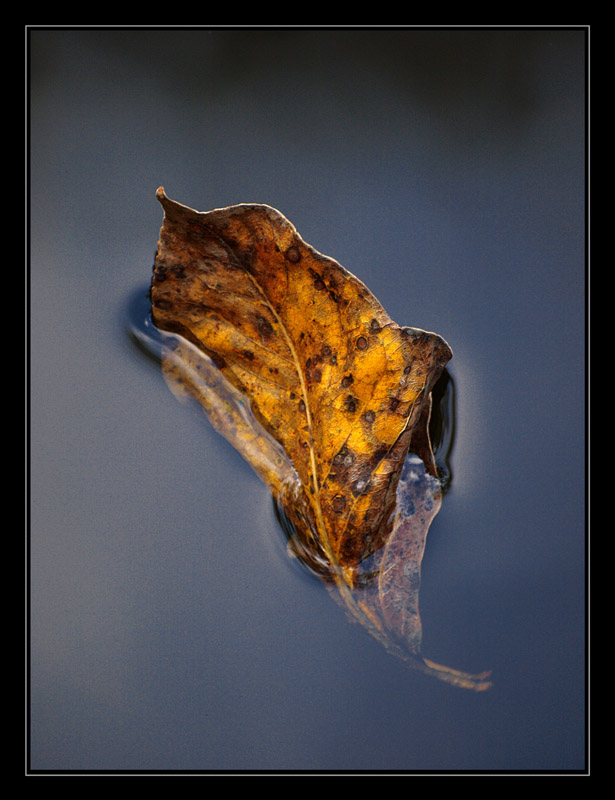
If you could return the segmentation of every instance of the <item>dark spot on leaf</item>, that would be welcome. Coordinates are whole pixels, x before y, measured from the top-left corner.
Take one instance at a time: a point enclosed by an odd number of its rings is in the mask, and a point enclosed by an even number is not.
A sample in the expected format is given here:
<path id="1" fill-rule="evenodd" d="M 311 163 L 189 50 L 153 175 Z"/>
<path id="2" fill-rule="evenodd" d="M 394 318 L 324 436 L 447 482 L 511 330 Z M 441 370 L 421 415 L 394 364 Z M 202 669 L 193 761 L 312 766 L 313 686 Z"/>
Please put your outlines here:
<path id="1" fill-rule="evenodd" d="M 346 504 L 346 498 L 342 495 L 336 495 L 332 501 L 332 505 L 334 512 L 339 514 L 343 512 L 345 508 Z"/>
<path id="2" fill-rule="evenodd" d="M 308 383 L 320 383 L 322 376 L 321 370 L 318 366 L 318 364 L 323 358 L 319 355 L 313 359 L 309 357 L 306 362 L 305 367 L 305 375 Z"/>
<path id="3" fill-rule="evenodd" d="M 369 424 L 370 424 L 374 421 L 375 417 L 375 412 L 371 410 L 368 410 L 362 414 L 361 419 L 365 422 Z"/>
<path id="4" fill-rule="evenodd" d="M 285 255 L 286 259 L 293 263 L 298 263 L 301 258 L 301 254 L 296 246 L 292 246 L 287 249 Z"/>
<path id="5" fill-rule="evenodd" d="M 356 412 L 358 402 L 356 398 L 351 395 L 348 395 L 345 401 L 345 406 L 347 411 L 351 413 Z"/>
<path id="6" fill-rule="evenodd" d="M 253 352 L 249 350 L 243 350 L 242 352 L 245 358 L 251 361 L 254 360 L 254 356 L 255 357 Z"/>
<path id="7" fill-rule="evenodd" d="M 354 380 L 352 374 L 351 374 L 344 376 L 342 379 L 341 384 L 343 388 L 347 388 L 352 384 Z"/>
<path id="8" fill-rule="evenodd" d="M 306 408 L 305 402 L 302 398 L 299 402 L 299 409 L 302 413 L 305 412 Z"/>
<path id="9" fill-rule="evenodd" d="M 256 323 L 259 334 L 264 339 L 271 337 L 274 331 L 272 326 L 265 318 L 258 314 L 256 318 Z"/>
<path id="10" fill-rule="evenodd" d="M 365 350 L 367 348 L 368 344 L 367 340 L 365 337 L 361 336 L 356 340 L 356 345 L 357 349 L 361 350 Z"/>
<path id="11" fill-rule="evenodd" d="M 186 277 L 185 267 L 182 265 L 176 264 L 178 265 L 173 265 L 169 268 L 173 276 L 178 279 L 182 279 Z"/>
<path id="12" fill-rule="evenodd" d="M 321 278 L 316 278 L 314 281 L 314 288 L 320 291 L 326 289 L 326 285 L 325 284 Z"/>
<path id="13" fill-rule="evenodd" d="M 405 368 L 404 370 L 404 374 L 406 374 L 406 375 L 410 373 L 412 369 L 412 364 L 408 364 Z"/>
<path id="14" fill-rule="evenodd" d="M 322 349 L 322 356 L 327 357 L 331 355 L 331 349 L 328 345 L 324 345 Z"/>
<path id="15" fill-rule="evenodd" d="M 398 407 L 400 403 L 400 401 L 396 398 L 391 398 L 389 404 L 389 408 L 391 411 L 395 411 Z"/>
<path id="16" fill-rule="evenodd" d="M 374 333 L 378 333 L 381 329 L 381 327 L 377 319 L 372 319 L 370 325 L 370 331 Z"/>

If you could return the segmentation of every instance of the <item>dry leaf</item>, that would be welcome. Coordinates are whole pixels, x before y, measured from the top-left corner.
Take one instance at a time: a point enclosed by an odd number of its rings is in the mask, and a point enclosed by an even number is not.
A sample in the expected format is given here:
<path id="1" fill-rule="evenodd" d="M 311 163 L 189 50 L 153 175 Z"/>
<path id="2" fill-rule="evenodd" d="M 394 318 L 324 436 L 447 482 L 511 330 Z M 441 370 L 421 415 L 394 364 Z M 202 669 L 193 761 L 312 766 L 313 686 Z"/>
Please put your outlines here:
<path id="1" fill-rule="evenodd" d="M 162 188 L 156 193 L 164 211 L 151 289 L 153 322 L 166 338 L 162 364 L 168 383 L 178 395 L 196 397 L 215 426 L 260 474 L 281 509 L 294 553 L 331 586 L 351 614 L 387 647 L 417 667 L 457 685 L 483 690 L 488 684 L 484 675 L 471 675 L 435 665 L 420 655 L 421 624 L 418 609 L 420 568 L 427 528 L 440 507 L 441 493 L 428 435 L 431 390 L 452 354 L 448 344 L 436 334 L 395 324 L 365 285 L 343 267 L 306 244 L 286 217 L 269 206 L 244 204 L 202 213 L 170 200 Z"/>

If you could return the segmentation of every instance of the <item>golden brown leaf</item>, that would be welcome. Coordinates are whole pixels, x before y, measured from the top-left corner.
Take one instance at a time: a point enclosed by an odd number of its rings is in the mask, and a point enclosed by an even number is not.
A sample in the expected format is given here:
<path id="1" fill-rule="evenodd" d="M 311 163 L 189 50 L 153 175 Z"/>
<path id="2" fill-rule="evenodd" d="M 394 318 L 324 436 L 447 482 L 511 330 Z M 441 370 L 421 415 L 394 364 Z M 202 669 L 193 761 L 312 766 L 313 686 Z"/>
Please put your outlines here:
<path id="1" fill-rule="evenodd" d="M 432 388 L 452 354 L 448 344 L 436 334 L 396 325 L 364 284 L 335 261 L 306 244 L 286 217 L 269 206 L 244 204 L 201 213 L 169 199 L 162 188 L 156 193 L 164 211 L 151 289 L 153 322 L 169 341 L 162 361 L 165 374 L 174 391 L 196 397 L 217 429 L 240 451 L 268 486 L 286 519 L 294 552 L 336 590 L 350 613 L 398 655 L 420 656 L 418 581 L 426 531 L 440 504 L 440 491 L 427 431 Z M 456 684 L 484 688 L 484 678 L 440 668 L 418 657 L 414 664 Z M 416 454 L 404 469 L 409 450 Z"/>

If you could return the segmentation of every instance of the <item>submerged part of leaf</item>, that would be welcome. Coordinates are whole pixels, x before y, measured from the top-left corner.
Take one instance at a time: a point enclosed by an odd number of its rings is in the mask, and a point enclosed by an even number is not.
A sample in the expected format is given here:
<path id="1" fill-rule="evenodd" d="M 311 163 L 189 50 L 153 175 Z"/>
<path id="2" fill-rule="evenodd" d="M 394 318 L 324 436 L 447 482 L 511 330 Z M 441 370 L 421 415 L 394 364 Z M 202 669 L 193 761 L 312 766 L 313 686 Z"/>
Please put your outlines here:
<path id="1" fill-rule="evenodd" d="M 420 660 L 420 620 L 418 614 L 418 579 L 426 532 L 439 507 L 439 486 L 428 434 L 431 391 L 452 352 L 440 335 L 396 325 L 364 284 L 333 260 L 305 243 L 287 218 L 267 205 L 240 205 L 202 213 L 170 200 L 162 189 L 157 190 L 164 213 L 151 289 L 152 317 L 157 329 L 174 334 L 162 357 L 165 376 L 175 392 L 196 397 L 214 425 L 252 465 L 273 494 L 288 521 L 294 553 L 335 588 L 349 612 L 386 645 L 408 654 L 421 668 L 451 681 L 448 671 Z M 463 676 L 475 688 L 485 688 L 471 676 Z M 410 450 L 416 456 L 401 473 Z"/>

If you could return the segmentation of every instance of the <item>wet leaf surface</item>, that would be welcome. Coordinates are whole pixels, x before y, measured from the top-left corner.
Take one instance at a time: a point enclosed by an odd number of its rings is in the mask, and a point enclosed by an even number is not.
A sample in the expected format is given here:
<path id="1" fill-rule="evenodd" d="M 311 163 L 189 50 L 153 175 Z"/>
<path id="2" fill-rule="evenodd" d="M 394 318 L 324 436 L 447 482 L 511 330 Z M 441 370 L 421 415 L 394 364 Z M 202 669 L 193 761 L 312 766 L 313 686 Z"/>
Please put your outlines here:
<path id="1" fill-rule="evenodd" d="M 436 665 L 421 656 L 421 624 L 418 606 L 421 564 L 428 527 L 440 508 L 442 494 L 428 433 L 433 388 L 452 354 L 448 344 L 437 334 L 395 324 L 365 285 L 339 264 L 307 244 L 284 216 L 270 206 L 244 204 L 200 213 L 169 199 L 161 188 L 156 195 L 165 209 L 151 287 L 152 320 L 164 339 L 162 367 L 169 386 L 180 397 L 197 399 L 215 428 L 246 458 L 269 488 L 283 516 L 292 552 L 325 581 L 350 614 L 392 651 L 420 669 L 452 683 L 474 689 L 487 688 L 486 674 L 472 675 Z"/>

